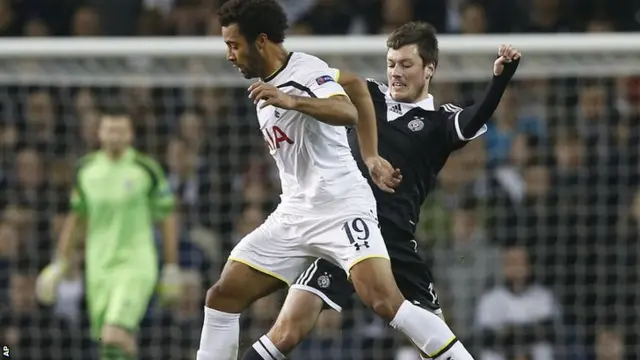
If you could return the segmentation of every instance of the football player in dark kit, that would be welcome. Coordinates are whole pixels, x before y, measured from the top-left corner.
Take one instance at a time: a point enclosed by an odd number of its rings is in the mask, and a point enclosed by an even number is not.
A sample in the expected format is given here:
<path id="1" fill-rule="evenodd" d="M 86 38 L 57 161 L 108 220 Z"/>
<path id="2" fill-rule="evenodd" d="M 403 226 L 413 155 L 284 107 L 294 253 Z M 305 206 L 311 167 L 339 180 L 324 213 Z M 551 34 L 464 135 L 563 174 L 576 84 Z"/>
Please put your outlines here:
<path id="1" fill-rule="evenodd" d="M 433 312 L 442 317 L 430 270 L 418 252 L 414 235 L 422 203 L 436 184 L 436 178 L 451 153 L 485 132 L 486 127 L 519 63 L 522 54 L 511 46 L 500 45 L 493 67 L 493 76 L 483 97 L 472 106 L 463 109 L 447 103 L 436 109 L 428 88 L 438 63 L 438 43 L 434 28 L 426 23 L 413 22 L 403 25 L 388 37 L 387 67 L 388 85 L 371 80 L 367 81 L 369 93 L 373 101 L 378 127 L 379 154 L 402 172 L 402 181 L 393 193 L 386 193 L 371 185 L 377 202 L 379 224 L 388 249 L 396 282 L 406 299 Z M 303 273 L 292 287 L 274 326 L 244 354 L 244 360 L 269 359 L 280 360 L 308 335 L 314 326 L 321 311 L 331 308 L 339 312 L 355 291 L 343 270 L 327 261 L 318 259 Z M 366 246 L 367 232 L 355 221 L 344 226 L 354 246 Z M 424 359 L 458 359 L 448 351 L 458 341 L 454 336 L 446 346 L 430 354 L 421 354 Z M 349 134 L 350 146 L 363 174 L 368 177 L 368 171 L 359 153 L 356 133 L 352 130 Z M 356 94 L 349 88 L 351 74 L 341 74 L 336 69 L 335 78 L 352 98 Z"/>

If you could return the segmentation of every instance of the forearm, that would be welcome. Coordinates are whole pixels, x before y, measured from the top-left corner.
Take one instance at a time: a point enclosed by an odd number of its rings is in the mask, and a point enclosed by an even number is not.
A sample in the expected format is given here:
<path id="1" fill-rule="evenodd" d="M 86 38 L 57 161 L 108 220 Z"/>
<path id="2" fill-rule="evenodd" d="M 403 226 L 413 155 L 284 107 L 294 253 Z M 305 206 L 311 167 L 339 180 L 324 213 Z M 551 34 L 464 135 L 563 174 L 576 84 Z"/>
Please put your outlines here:
<path id="1" fill-rule="evenodd" d="M 343 86 L 357 110 L 358 114 L 358 121 L 356 127 L 356 133 L 358 137 L 358 142 L 361 154 L 364 159 L 371 157 L 378 156 L 378 140 L 376 116 L 373 102 L 365 81 L 359 78 L 356 78 Z"/>
<path id="2" fill-rule="evenodd" d="M 163 258 L 165 264 L 178 264 L 178 236 L 177 215 L 174 213 L 172 213 L 164 219 L 162 223 L 163 243 Z"/>
<path id="3" fill-rule="evenodd" d="M 335 126 L 343 126 L 356 125 L 358 118 L 358 113 L 355 106 L 343 96 L 336 95 L 330 98 L 322 99 L 296 96 L 292 96 L 294 103 L 291 109 L 308 115 L 324 123 Z"/>
<path id="4" fill-rule="evenodd" d="M 72 213 L 72 214 L 67 215 L 61 231 L 56 253 L 56 258 L 66 262 L 71 257 L 76 246 L 77 240 L 77 234 L 79 231 L 79 220 L 78 215 Z"/>
<path id="5" fill-rule="evenodd" d="M 487 87 L 480 101 L 478 101 L 472 106 L 467 108 L 458 115 L 458 123 L 462 135 L 466 138 L 471 138 L 489 121 L 496 109 L 505 91 L 519 64 L 519 60 L 514 61 L 505 65 L 503 73 L 498 76 L 494 76 Z"/>

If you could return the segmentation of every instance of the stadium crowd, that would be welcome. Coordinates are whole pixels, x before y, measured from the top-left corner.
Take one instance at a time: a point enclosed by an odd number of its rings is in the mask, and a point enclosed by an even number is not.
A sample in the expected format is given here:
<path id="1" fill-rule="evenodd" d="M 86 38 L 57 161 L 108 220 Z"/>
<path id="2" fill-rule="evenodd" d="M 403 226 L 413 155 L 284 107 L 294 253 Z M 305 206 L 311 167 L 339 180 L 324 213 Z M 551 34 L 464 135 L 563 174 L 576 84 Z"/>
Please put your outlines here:
<path id="1" fill-rule="evenodd" d="M 515 83 L 504 96 L 486 135 L 454 155 L 440 177 L 440 185 L 426 203 L 418 233 L 433 267 L 443 308 L 451 326 L 479 360 L 624 360 L 640 358 L 638 237 L 640 232 L 640 80 L 633 78 L 539 80 Z M 213 282 L 233 244 L 260 224 L 278 202 L 279 186 L 274 166 L 255 127 L 255 111 L 241 88 L 199 88 L 29 87 L 0 85 L 0 345 L 9 347 L 17 359 L 91 359 L 94 355 L 88 332 L 83 295 L 82 258 L 79 254 L 73 271 L 60 287 L 58 303 L 48 309 L 35 302 L 34 283 L 38 271 L 49 261 L 68 207 L 68 195 L 74 176 L 74 159 L 98 147 L 97 130 L 102 105 L 115 101 L 126 106 L 136 124 L 136 146 L 162 162 L 180 204 L 181 223 L 180 264 L 185 273 L 184 298 L 170 309 L 153 304 L 140 332 L 141 359 L 194 359 L 200 333 L 205 289 Z M 424 20 L 433 23 L 441 33 L 536 33 L 640 30 L 640 4 L 631 0 L 485 0 L 282 0 L 289 12 L 292 34 L 384 33 L 409 20 Z M 51 2 L 40 0 L 0 0 L 0 36 L 156 36 L 219 35 L 214 0 L 70 0 Z M 291 358 L 362 360 L 416 359 L 414 351 L 383 323 L 355 301 L 344 313 L 324 312 L 317 329 Z M 279 311 L 284 292 L 256 302 L 243 319 L 245 347 L 266 331 Z M 439 83 L 432 89 L 437 102 L 466 105 L 484 85 L 476 83 Z"/>

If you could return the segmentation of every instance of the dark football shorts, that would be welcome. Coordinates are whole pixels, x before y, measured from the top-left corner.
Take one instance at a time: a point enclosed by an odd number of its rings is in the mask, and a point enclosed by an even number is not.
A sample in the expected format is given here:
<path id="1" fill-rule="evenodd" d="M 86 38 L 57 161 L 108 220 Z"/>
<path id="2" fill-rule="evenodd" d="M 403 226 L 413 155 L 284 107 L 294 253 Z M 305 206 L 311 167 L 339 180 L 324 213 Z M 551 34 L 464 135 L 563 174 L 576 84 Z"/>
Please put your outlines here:
<path id="1" fill-rule="evenodd" d="M 409 234 L 400 230 L 394 224 L 380 219 L 381 232 L 386 244 L 390 258 L 392 269 L 397 285 L 407 300 L 439 315 L 441 312 L 437 294 L 434 287 L 433 277 L 428 265 L 418 252 L 418 242 Z M 301 274 L 292 287 L 314 293 L 324 301 L 326 308 L 332 308 L 340 313 L 343 307 L 348 303 L 355 290 L 343 269 L 326 260 L 316 259 L 306 271 Z"/>

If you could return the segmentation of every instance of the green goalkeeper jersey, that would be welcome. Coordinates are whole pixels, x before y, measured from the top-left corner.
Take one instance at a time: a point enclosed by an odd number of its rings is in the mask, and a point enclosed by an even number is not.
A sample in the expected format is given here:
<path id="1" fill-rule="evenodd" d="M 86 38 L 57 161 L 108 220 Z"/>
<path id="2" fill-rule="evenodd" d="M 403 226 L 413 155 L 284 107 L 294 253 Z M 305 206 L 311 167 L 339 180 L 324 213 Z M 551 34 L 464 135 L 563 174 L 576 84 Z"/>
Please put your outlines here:
<path id="1" fill-rule="evenodd" d="M 86 253 L 86 269 L 88 278 L 95 277 L 121 270 L 157 275 L 157 252 L 154 239 L 154 222 L 162 219 L 171 213 L 174 207 L 174 198 L 162 169 L 156 161 L 130 148 L 117 160 L 112 160 L 102 150 L 80 158 L 77 168 L 76 181 L 71 198 L 72 210 L 87 220 Z"/>

